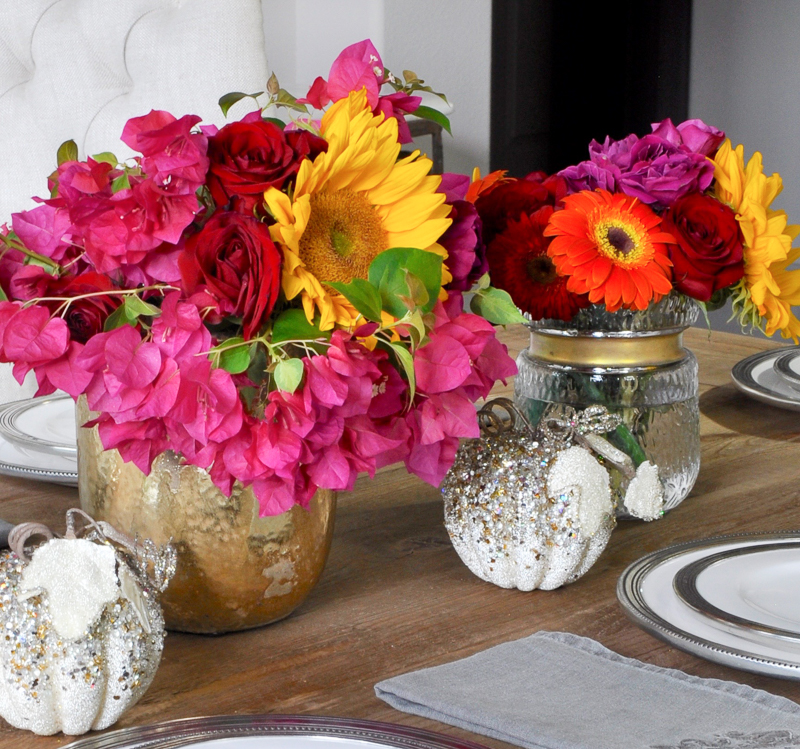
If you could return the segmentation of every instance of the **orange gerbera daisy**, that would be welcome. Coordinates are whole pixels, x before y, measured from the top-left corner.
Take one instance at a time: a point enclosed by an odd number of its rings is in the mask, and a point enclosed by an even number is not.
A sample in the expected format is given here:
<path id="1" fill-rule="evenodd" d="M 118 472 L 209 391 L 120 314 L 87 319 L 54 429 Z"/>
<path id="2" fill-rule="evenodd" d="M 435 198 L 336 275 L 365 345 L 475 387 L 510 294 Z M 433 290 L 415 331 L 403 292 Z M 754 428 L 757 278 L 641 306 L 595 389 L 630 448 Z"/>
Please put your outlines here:
<path id="1" fill-rule="evenodd" d="M 612 194 L 604 190 L 579 192 L 564 199 L 565 208 L 554 213 L 543 234 L 554 237 L 548 250 L 559 274 L 568 276 L 567 289 L 578 294 L 588 294 L 592 303 L 603 303 L 612 312 L 622 307 L 642 310 L 671 291 L 671 265 L 665 244 L 676 243 L 672 235 L 661 231 L 661 220 L 651 209 L 634 198 L 621 194 Z"/>

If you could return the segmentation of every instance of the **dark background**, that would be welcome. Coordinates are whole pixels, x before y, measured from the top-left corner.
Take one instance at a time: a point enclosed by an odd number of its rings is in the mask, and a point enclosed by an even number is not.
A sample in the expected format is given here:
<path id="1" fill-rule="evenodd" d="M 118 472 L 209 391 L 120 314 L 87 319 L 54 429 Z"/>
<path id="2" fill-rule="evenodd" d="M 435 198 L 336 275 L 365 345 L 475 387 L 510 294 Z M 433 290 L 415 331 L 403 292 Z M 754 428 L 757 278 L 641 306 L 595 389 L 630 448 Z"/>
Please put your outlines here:
<path id="1" fill-rule="evenodd" d="M 676 124 L 688 117 L 689 74 L 692 0 L 615 0 L 586 4 L 579 10 L 570 0 L 492 0 L 492 34 L 491 169 L 507 169 L 511 176 L 522 176 L 535 169 L 551 173 L 588 158 L 587 145 L 594 138 L 601 142 L 607 134 L 618 140 L 631 133 L 644 134 L 650 131 L 650 124 L 670 116 Z"/>

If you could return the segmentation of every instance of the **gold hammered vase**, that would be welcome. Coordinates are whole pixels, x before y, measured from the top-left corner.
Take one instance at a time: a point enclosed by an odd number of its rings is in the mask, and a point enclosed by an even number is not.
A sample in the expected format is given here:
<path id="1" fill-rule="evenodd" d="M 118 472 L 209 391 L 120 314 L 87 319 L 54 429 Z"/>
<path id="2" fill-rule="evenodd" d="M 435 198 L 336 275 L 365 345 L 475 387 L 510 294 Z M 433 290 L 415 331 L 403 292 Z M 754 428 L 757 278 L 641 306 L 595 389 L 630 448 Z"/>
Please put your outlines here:
<path id="1" fill-rule="evenodd" d="M 257 501 L 251 490 L 236 485 L 229 499 L 212 484 L 207 472 L 194 466 L 181 465 L 176 455 L 169 452 L 158 456 L 148 477 L 133 464 L 124 462 L 116 450 L 103 450 L 96 428 L 78 428 L 79 489 L 82 508 L 97 520 L 104 520 L 129 534 L 152 539 L 156 544 L 172 543 L 177 552 L 177 571 L 161 601 L 168 629 L 209 634 L 247 629 L 274 622 L 289 615 L 307 596 L 323 572 L 332 537 L 336 500 L 335 492 L 319 489 L 307 510 L 297 506 L 278 516 L 259 517 Z M 90 417 L 83 402 L 78 407 L 79 425 Z"/>

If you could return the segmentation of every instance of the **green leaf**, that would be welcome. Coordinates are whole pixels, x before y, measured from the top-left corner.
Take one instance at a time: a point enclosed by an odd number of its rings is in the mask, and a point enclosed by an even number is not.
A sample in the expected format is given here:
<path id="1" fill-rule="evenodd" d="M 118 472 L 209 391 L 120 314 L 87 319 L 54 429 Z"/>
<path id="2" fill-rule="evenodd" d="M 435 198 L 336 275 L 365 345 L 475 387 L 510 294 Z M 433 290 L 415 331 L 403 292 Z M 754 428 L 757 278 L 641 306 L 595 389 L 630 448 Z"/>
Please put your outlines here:
<path id="1" fill-rule="evenodd" d="M 126 313 L 130 319 L 134 320 L 141 316 L 149 316 L 153 317 L 161 315 L 161 310 L 157 307 L 144 301 L 136 294 L 127 295 L 123 305 L 126 309 Z"/>
<path id="2" fill-rule="evenodd" d="M 1 285 L 0 287 L 0 301 L 8 301 L 8 298 Z"/>
<path id="3" fill-rule="evenodd" d="M 71 161 L 77 161 L 79 157 L 78 148 L 74 140 L 68 140 L 60 145 L 57 151 L 57 163 L 59 166 L 64 163 Z"/>
<path id="4" fill-rule="evenodd" d="M 317 325 L 309 323 L 303 309 L 289 309 L 280 314 L 274 322 L 271 339 L 272 344 L 290 340 L 313 340 L 321 338 L 330 338 L 330 331 L 322 332 Z"/>
<path id="5" fill-rule="evenodd" d="M 280 88 L 274 102 L 278 106 L 282 106 L 290 109 L 308 114 L 308 108 L 303 104 L 298 104 L 296 97 L 284 89 Z"/>
<path id="6" fill-rule="evenodd" d="M 503 290 L 491 287 L 478 292 L 474 295 L 470 305 L 471 311 L 483 317 L 491 323 L 503 325 L 517 323 L 527 323 L 528 321 L 514 304 L 509 294 Z"/>
<path id="7" fill-rule="evenodd" d="M 413 248 L 392 248 L 377 255 L 370 266 L 368 273 L 369 282 L 380 290 L 383 309 L 399 319 L 406 314 L 408 307 L 401 297 L 413 298 L 413 292 L 409 285 L 409 273 L 422 284 L 428 295 L 427 303 L 419 305 L 424 313 L 432 309 L 438 296 L 441 284 L 442 264 L 442 257 L 437 254 Z"/>
<path id="8" fill-rule="evenodd" d="M 420 345 L 420 344 L 425 337 L 427 332 L 423 316 L 419 310 L 414 310 L 408 317 L 407 323 L 411 332 L 412 339 L 415 347 Z"/>
<path id="9" fill-rule="evenodd" d="M 115 178 L 112 182 L 112 193 L 116 194 L 118 192 L 131 187 L 129 179 L 127 172 L 123 172 L 119 177 Z"/>
<path id="10" fill-rule="evenodd" d="M 25 265 L 31 265 L 40 267 L 52 274 L 55 268 L 59 267 L 53 261 L 48 258 L 42 257 L 35 254 L 32 254 L 25 257 Z"/>
<path id="11" fill-rule="evenodd" d="M 431 107 L 420 105 L 412 114 L 418 117 L 432 121 L 442 126 L 448 133 L 452 135 L 451 127 L 449 119 L 441 112 Z"/>
<path id="12" fill-rule="evenodd" d="M 281 360 L 276 366 L 273 375 L 276 385 L 279 389 L 286 392 L 293 393 L 301 383 L 303 377 L 304 369 L 303 363 L 301 359 L 291 358 L 293 359 Z"/>
<path id="13" fill-rule="evenodd" d="M 395 354 L 405 373 L 409 384 L 409 398 L 412 402 L 416 392 L 414 365 L 413 357 L 409 350 L 400 342 L 391 342 L 390 345 L 392 350 Z"/>
<path id="14" fill-rule="evenodd" d="M 241 92 L 231 92 L 224 95 L 219 99 L 218 103 L 223 113 L 223 115 L 227 117 L 228 112 L 232 106 L 241 100 L 248 97 L 257 100 L 257 97 L 263 94 L 265 92 L 258 92 L 253 94 L 249 94 Z"/>
<path id="15" fill-rule="evenodd" d="M 338 291 L 368 320 L 375 322 L 381 322 L 381 295 L 377 288 L 364 279 L 354 278 L 349 284 L 330 281 L 329 285 Z"/>
<path id="16" fill-rule="evenodd" d="M 408 84 L 416 82 L 420 82 L 420 80 L 415 72 L 408 70 L 403 70 L 403 76 L 406 83 Z"/>
<path id="17" fill-rule="evenodd" d="M 481 291 L 487 289 L 491 285 L 491 281 L 489 273 L 485 273 L 480 277 L 476 283 L 476 291 Z"/>
<path id="18" fill-rule="evenodd" d="M 110 152 L 103 152 L 98 154 L 93 155 L 92 158 L 96 161 L 100 163 L 107 163 L 113 166 L 115 166 L 119 163 L 116 156 Z"/>
<path id="19" fill-rule="evenodd" d="M 104 331 L 107 332 L 126 325 L 134 325 L 135 319 L 133 320 L 129 319 L 126 313 L 125 305 L 121 305 L 107 318 L 104 324 Z"/>
<path id="20" fill-rule="evenodd" d="M 280 119 L 275 117 L 262 117 L 263 121 L 271 123 L 278 127 L 282 130 L 286 127 L 286 123 Z"/>
<path id="21" fill-rule="evenodd" d="M 238 374 L 247 370 L 250 364 L 250 348 L 242 337 L 235 337 L 225 340 L 212 350 L 219 354 L 219 360 L 218 367 L 232 374 Z"/>

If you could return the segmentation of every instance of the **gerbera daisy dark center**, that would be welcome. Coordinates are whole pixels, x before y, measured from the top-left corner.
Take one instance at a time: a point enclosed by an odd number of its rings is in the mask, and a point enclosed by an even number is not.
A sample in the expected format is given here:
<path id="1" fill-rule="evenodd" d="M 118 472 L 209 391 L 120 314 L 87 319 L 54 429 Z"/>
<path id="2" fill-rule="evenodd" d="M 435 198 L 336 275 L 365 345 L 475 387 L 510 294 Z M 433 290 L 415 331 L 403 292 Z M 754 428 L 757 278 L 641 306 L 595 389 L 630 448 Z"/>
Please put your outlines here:
<path id="1" fill-rule="evenodd" d="M 543 284 L 550 284 L 556 279 L 557 275 L 554 263 L 547 255 L 531 258 L 528 262 L 526 267 L 528 276 L 536 283 Z"/>
<path id="2" fill-rule="evenodd" d="M 366 278 L 369 266 L 373 259 L 388 246 L 387 234 L 382 225 L 380 217 L 364 195 L 350 190 L 340 190 L 333 192 L 314 193 L 311 197 L 311 215 L 299 243 L 299 254 L 307 269 L 322 282 L 349 282 L 354 278 Z"/>
<path id="3" fill-rule="evenodd" d="M 635 247 L 635 241 L 622 228 L 616 227 L 610 227 L 607 233 L 607 239 L 611 246 L 619 253 L 623 255 L 628 255 Z"/>

